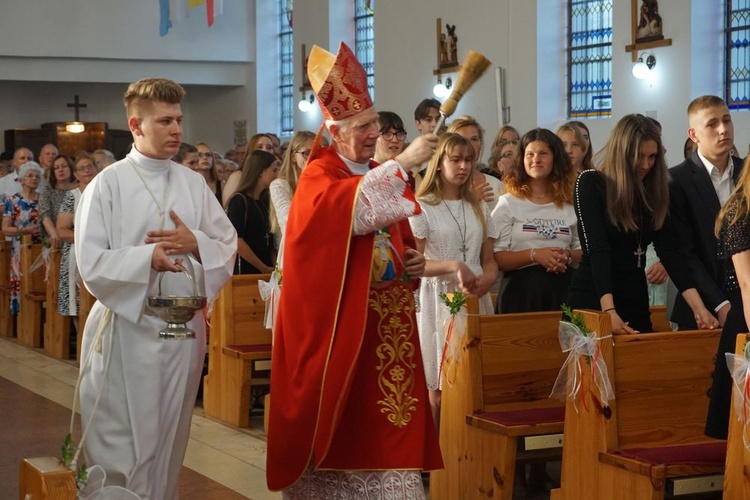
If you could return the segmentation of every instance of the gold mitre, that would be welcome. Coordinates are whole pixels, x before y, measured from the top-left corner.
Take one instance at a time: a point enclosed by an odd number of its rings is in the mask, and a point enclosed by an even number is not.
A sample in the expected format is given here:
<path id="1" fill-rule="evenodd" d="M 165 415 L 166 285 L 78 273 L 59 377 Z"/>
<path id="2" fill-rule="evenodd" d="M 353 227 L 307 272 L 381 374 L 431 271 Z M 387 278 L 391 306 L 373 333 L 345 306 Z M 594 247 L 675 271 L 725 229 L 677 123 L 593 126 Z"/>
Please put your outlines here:
<path id="1" fill-rule="evenodd" d="M 341 42 L 336 56 L 316 45 L 312 49 L 309 56 L 307 67 L 308 74 L 311 85 L 318 98 L 319 104 L 326 120 L 340 120 L 357 114 L 373 106 L 367 87 L 367 74 L 351 50 L 345 43 Z"/>

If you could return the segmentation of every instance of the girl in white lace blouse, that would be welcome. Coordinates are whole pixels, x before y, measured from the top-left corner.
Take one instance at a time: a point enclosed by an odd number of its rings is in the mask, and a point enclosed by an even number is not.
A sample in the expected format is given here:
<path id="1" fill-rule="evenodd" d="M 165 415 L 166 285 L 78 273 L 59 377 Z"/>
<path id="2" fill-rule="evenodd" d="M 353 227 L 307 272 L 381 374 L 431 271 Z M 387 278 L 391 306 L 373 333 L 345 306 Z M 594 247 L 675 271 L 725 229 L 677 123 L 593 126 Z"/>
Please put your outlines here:
<path id="1" fill-rule="evenodd" d="M 307 162 L 315 137 L 314 133 L 307 131 L 300 131 L 293 136 L 284 155 L 278 177 L 270 184 L 271 209 L 270 207 L 271 230 L 280 239 L 284 234 L 291 201 L 300 175 Z M 279 255 L 279 264 L 281 261 L 281 244 L 280 242 Z"/>
<path id="2" fill-rule="evenodd" d="M 497 266 L 493 258 L 492 241 L 497 235 L 491 220 L 488 206 L 480 200 L 471 188 L 474 154 L 471 142 L 457 134 L 447 133 L 441 136 L 439 144 L 416 194 L 422 213 L 409 219 L 418 251 L 424 253 L 426 260 L 424 276 L 419 291 L 420 308 L 417 316 L 420 341 L 431 405 L 436 424 L 439 424 L 441 389 L 439 377 L 446 338 L 442 324 L 448 310 L 438 295 L 442 292 L 462 291 L 480 296 L 480 313 L 492 314 L 492 305 L 489 290 L 497 278 Z"/>

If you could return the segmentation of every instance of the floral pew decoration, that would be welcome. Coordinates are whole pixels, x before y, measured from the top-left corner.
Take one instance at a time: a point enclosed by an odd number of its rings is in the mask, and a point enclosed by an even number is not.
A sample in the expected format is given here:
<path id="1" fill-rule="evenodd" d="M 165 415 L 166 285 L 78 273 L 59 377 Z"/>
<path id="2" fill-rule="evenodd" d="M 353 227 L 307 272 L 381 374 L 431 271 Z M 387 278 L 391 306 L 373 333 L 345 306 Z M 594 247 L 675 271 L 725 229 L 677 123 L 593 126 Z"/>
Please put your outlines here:
<path id="1" fill-rule="evenodd" d="M 265 310 L 264 325 L 266 329 L 274 330 L 275 326 L 281 289 L 282 275 L 282 271 L 277 263 L 268 282 L 261 280 L 258 281 L 258 287 L 260 295 L 265 304 Z"/>
<path id="2" fill-rule="evenodd" d="M 460 361 L 462 350 L 462 343 L 465 336 L 466 328 L 467 312 L 465 307 L 467 298 L 465 294 L 457 291 L 450 293 L 440 293 L 439 298 L 445 303 L 447 315 L 442 322 L 442 326 L 445 336 L 445 341 L 442 353 L 438 376 L 438 380 L 442 380 L 442 372 L 446 373 L 446 380 L 452 387 L 454 380 L 450 374 L 450 369 L 455 361 Z"/>
<path id="3" fill-rule="evenodd" d="M 732 376 L 733 381 L 734 399 L 735 411 L 742 426 L 742 433 L 743 443 L 746 449 L 750 451 L 750 429 L 748 429 L 750 422 L 750 343 L 745 345 L 743 356 L 729 352 L 725 353 L 727 366 Z"/>
<path id="4" fill-rule="evenodd" d="M 598 341 L 611 338 L 611 335 L 600 337 L 586 327 L 582 315 L 573 312 L 570 308 L 563 304 L 561 309 L 569 321 L 560 321 L 558 336 L 562 351 L 568 353 L 566 360 L 561 368 L 549 397 L 564 400 L 569 397 L 573 400 L 576 413 L 578 409 L 577 402 L 579 396 L 584 410 L 588 411 L 585 394 L 592 389 L 585 386 L 584 369 L 591 369 L 591 379 L 598 390 L 602 406 L 609 413 L 608 402 L 614 399 L 614 393 L 609 378 L 606 364 L 601 355 L 601 350 Z M 574 365 L 574 369 L 570 371 L 569 365 Z M 585 359 L 587 367 L 582 366 Z M 572 377 L 568 375 L 572 371 Z"/>

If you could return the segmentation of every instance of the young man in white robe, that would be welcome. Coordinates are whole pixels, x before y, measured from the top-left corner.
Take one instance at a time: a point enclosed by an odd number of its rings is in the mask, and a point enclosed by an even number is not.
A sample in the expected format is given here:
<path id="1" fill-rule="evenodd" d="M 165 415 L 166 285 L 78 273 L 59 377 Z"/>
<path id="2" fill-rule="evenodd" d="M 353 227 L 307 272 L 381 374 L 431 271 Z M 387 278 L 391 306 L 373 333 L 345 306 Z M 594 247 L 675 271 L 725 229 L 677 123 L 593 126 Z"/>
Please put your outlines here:
<path id="1" fill-rule="evenodd" d="M 144 79 L 130 85 L 123 98 L 134 145 L 128 156 L 100 173 L 83 192 L 75 217 L 76 257 L 83 282 L 97 299 L 85 324 L 81 365 L 81 414 L 85 437 L 83 447 L 87 465 L 101 465 L 107 473 L 107 484 L 126 488 L 144 499 L 160 500 L 177 498 L 179 475 L 188 440 L 191 420 L 203 364 L 206 344 L 204 312 L 199 311 L 187 325 L 197 333 L 194 340 L 159 340 L 159 332 L 167 323 L 151 313 L 146 298 L 159 294 L 159 275 L 163 272 L 162 295 L 194 295 L 192 282 L 180 272 L 191 261 L 199 294 L 213 300 L 232 274 L 237 233 L 200 175 L 169 160 L 182 144 L 182 115 L 180 103 L 185 92 L 180 85 L 165 79 Z"/>

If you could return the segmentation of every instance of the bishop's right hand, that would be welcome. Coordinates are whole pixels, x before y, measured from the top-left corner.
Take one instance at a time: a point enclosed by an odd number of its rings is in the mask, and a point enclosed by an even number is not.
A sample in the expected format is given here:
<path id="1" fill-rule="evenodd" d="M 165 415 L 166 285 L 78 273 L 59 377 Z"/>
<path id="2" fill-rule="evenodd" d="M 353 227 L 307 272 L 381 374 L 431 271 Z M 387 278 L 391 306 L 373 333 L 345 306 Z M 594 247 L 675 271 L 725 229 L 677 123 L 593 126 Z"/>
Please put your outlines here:
<path id="1" fill-rule="evenodd" d="M 430 159 L 434 153 L 438 143 L 438 137 L 433 134 L 427 134 L 418 137 L 412 141 L 410 145 L 400 154 L 395 158 L 399 163 L 407 172 L 419 167 Z"/>

